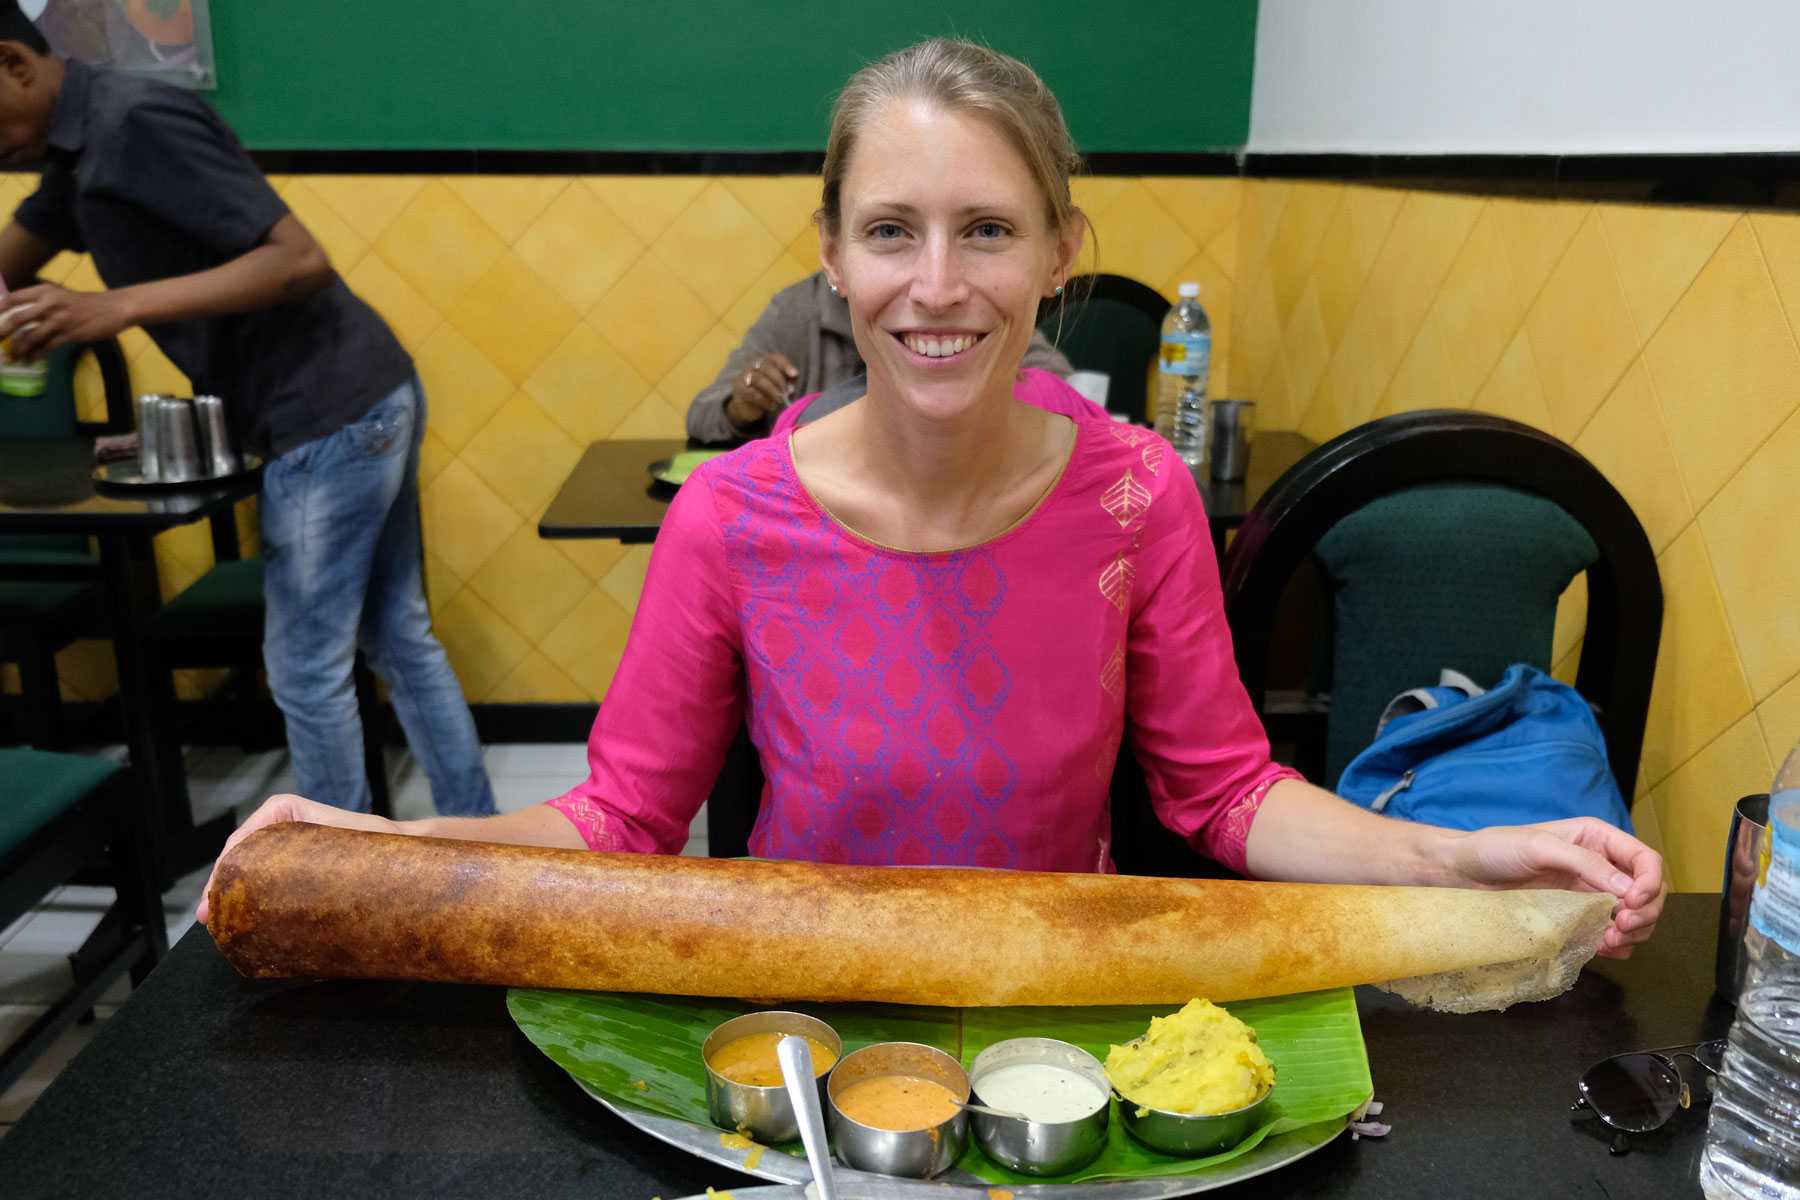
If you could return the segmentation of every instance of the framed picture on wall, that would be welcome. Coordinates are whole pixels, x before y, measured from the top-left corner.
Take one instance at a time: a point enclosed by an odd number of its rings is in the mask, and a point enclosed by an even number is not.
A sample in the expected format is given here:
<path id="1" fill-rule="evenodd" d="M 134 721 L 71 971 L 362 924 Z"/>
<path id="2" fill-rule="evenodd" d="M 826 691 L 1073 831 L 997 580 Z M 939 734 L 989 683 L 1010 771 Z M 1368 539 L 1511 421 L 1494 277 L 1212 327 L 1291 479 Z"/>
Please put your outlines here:
<path id="1" fill-rule="evenodd" d="M 207 89 L 216 86 L 207 0 L 19 0 L 21 8 L 38 26 L 57 53 L 91 65 L 147 74 L 189 87 Z"/>

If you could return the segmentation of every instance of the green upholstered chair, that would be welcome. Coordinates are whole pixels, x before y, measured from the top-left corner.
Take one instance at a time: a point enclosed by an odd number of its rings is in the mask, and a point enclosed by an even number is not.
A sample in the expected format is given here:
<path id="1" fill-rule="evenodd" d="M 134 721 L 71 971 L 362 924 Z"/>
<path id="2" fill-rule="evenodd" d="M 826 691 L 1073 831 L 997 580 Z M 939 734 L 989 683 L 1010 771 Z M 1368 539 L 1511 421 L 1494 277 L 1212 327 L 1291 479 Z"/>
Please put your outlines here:
<path id="1" fill-rule="evenodd" d="M 1382 707 L 1402 690 L 1437 683 L 1441 668 L 1456 668 L 1487 687 L 1514 661 L 1549 669 L 1557 599 L 1576 574 L 1588 574 L 1588 614 L 1576 686 L 1595 709 L 1620 791 L 1633 795 L 1661 626 L 1663 597 L 1649 540 L 1625 500 L 1583 456 L 1544 432 L 1492 415 L 1451 410 L 1408 413 L 1371 422 L 1322 445 L 1280 478 L 1246 519 L 1223 562 L 1223 587 L 1240 673 L 1253 702 L 1262 708 L 1275 613 L 1291 576 L 1309 556 L 1318 564 L 1328 598 L 1322 626 L 1328 672 L 1312 710 L 1323 712 L 1323 754 L 1300 752 L 1314 781 L 1331 787 L 1348 761 L 1373 739 Z"/>
<path id="2" fill-rule="evenodd" d="M 1039 328 L 1077 369 L 1100 372 L 1110 377 L 1106 408 L 1141 423 L 1147 419 L 1147 373 L 1161 346 L 1161 324 L 1171 303 L 1150 286 L 1120 275 L 1096 274 L 1071 278 L 1062 303 L 1050 306 L 1038 322 Z"/>
<path id="3" fill-rule="evenodd" d="M 118 897 L 80 949 L 70 956 L 74 981 L 40 1017 L 0 1052 L 0 1092 L 4 1092 L 67 1027 L 84 1016 L 119 976 L 128 972 L 134 984 L 140 982 L 167 950 L 167 933 L 151 865 L 145 807 L 127 768 L 107 760 L 10 747 L 0 750 L 0 928 L 20 918 L 58 887 L 95 862 L 106 862 Z"/>
<path id="4" fill-rule="evenodd" d="M 50 535 L 0 535 L 0 661 L 18 665 L 22 689 L 15 726 L 24 741 L 43 749 L 65 749 L 68 738 L 58 686 L 54 655 L 76 639 L 105 632 L 99 585 L 100 564 L 85 538 Z M 114 339 L 59 348 L 51 354 L 45 392 L 36 398 L 0 397 L 0 438 L 69 438 L 84 434 L 123 431 L 131 428 L 129 385 L 123 353 Z M 106 393 L 108 417 L 104 423 L 79 423 L 74 397 L 74 373 L 83 355 L 91 353 L 99 364 Z"/>
<path id="5" fill-rule="evenodd" d="M 1372 740 L 1384 707 L 1401 691 L 1437 682 L 1441 668 L 1454 667 L 1483 687 L 1494 685 L 1512 662 L 1523 662 L 1549 673 L 1558 598 L 1600 556 L 1592 536 L 1556 503 L 1517 489 L 1490 484 L 1433 484 L 1392 493 L 1351 512 L 1327 531 L 1314 549 L 1333 607 L 1329 686 L 1330 702 L 1324 782 L 1332 787 L 1345 766 Z"/>
<path id="6" fill-rule="evenodd" d="M 46 750 L 67 749 L 69 738 L 60 691 L 55 656 L 65 646 L 104 627 L 100 587 L 93 583 L 46 580 L 0 580 L 0 662 L 13 662 L 19 670 L 20 694 L 15 701 L 13 726 L 19 740 Z"/>

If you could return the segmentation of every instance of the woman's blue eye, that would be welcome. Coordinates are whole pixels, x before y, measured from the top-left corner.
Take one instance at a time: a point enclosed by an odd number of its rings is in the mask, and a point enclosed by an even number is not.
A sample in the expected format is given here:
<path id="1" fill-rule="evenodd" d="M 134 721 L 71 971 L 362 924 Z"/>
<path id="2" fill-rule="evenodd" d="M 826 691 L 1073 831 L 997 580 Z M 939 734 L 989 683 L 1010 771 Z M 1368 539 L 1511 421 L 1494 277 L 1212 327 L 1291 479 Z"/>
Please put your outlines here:
<path id="1" fill-rule="evenodd" d="M 996 222 L 983 222 L 975 227 L 975 231 L 978 237 L 985 239 L 1004 237 L 1008 231 L 1003 224 Z"/>
<path id="2" fill-rule="evenodd" d="M 890 223 L 884 223 L 876 226 L 871 230 L 872 236 L 880 240 L 890 240 L 902 236 L 904 232 L 898 225 Z"/>

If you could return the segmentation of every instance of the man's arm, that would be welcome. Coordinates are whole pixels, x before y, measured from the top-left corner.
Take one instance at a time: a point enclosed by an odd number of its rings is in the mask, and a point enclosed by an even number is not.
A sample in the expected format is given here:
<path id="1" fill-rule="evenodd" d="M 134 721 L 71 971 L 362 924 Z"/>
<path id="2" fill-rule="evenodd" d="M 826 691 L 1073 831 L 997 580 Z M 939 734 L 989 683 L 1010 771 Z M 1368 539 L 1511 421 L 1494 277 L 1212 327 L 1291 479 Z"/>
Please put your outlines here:
<path id="1" fill-rule="evenodd" d="M 191 274 L 100 292 L 77 292 L 49 283 L 15 292 L 0 310 L 0 339 L 14 335 L 13 354 L 27 360 L 38 358 L 58 345 L 113 336 L 130 327 L 233 314 L 260 309 L 321 290 L 336 276 L 325 254 L 299 220 L 290 214 L 282 216 L 253 249 L 216 267 Z M 6 276 L 10 232 L 15 229 L 38 247 L 49 247 L 14 224 L 0 234 L 0 276 Z"/>
<path id="2" fill-rule="evenodd" d="M 730 353 L 717 378 L 694 397 L 687 412 L 686 426 L 689 437 L 700 442 L 727 443 L 767 435 L 772 413 L 785 406 L 786 398 L 775 400 L 775 394 L 806 374 L 811 329 L 817 322 L 809 281 L 778 291 L 746 333 L 744 342 Z M 734 392 L 743 384 L 746 395 L 759 386 L 767 401 L 755 406 L 764 410 L 742 424 L 730 412 Z"/>
<path id="3" fill-rule="evenodd" d="M 4 280 L 8 287 L 14 287 L 34 278 L 56 253 L 58 249 L 14 220 L 0 228 L 0 280 Z"/>

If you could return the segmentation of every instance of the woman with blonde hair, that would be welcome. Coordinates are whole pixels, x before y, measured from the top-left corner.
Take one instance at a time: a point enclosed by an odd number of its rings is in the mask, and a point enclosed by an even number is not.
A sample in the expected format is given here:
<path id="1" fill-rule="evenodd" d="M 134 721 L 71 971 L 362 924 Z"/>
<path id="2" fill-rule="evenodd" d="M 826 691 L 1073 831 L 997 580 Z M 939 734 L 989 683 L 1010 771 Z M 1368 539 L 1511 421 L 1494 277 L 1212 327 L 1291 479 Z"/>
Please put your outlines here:
<path id="1" fill-rule="evenodd" d="M 939 863 L 1066 871 L 1110 871 L 1108 786 L 1123 741 L 1141 760 L 1159 818 L 1204 853 L 1255 878 L 1479 887 L 1564 887 L 1610 892 L 1621 901 L 1600 950 L 1621 956 L 1650 932 L 1663 901 L 1660 857 L 1631 836 L 1595 820 L 1459 832 L 1388 820 L 1342 801 L 1271 761 L 1265 736 L 1237 678 L 1204 511 L 1191 475 L 1155 434 L 1116 424 L 1053 377 L 1032 380 L 1030 404 L 1013 395 L 1040 303 L 1065 288 L 1085 234 L 1068 186 L 1079 161 L 1053 95 L 1025 64 L 979 45 L 935 39 L 891 55 L 854 76 L 835 107 L 818 218 L 822 262 L 868 367 L 867 395 L 820 420 L 709 461 L 683 486 L 661 530 L 628 646 L 590 739 L 591 777 L 561 798 L 505 817 L 392 824 L 276 796 L 244 828 L 295 818 L 454 838 L 676 853 L 741 719 L 746 718 L 769 780 L 750 846 L 758 856 L 866 863 Z"/>

